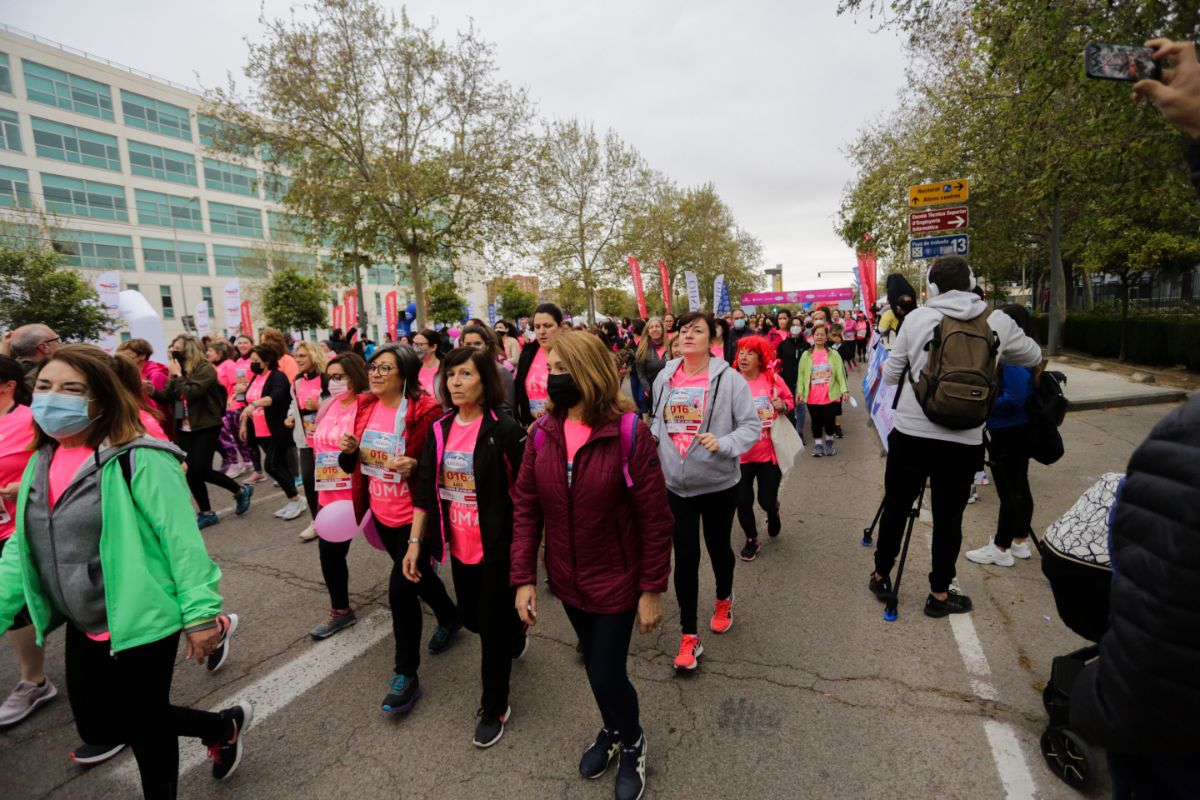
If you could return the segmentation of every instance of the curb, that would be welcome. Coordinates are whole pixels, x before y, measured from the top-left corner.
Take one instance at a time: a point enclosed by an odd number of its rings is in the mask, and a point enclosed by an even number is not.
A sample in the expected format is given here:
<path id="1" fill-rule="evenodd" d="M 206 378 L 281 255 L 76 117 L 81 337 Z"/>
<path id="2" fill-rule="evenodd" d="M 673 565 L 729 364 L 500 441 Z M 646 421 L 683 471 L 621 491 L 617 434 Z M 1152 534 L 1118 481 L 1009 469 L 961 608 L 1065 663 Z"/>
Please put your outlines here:
<path id="1" fill-rule="evenodd" d="M 1105 395 L 1073 400 L 1068 393 L 1069 412 L 1138 406 L 1182 402 L 1188 400 L 1188 392 L 1184 390 L 1171 390 L 1158 393 L 1149 394 Z"/>

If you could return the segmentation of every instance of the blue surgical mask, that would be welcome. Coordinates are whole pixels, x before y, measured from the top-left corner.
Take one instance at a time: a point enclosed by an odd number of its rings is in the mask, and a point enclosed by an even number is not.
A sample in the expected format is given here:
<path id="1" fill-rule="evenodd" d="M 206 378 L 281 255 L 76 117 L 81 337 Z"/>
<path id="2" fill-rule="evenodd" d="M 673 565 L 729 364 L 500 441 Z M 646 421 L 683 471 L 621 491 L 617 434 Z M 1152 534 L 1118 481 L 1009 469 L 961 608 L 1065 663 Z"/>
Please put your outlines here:
<path id="1" fill-rule="evenodd" d="M 733 327 L 738 330 L 744 329 L 746 325 L 745 319 L 735 319 L 733 322 Z"/>
<path id="2" fill-rule="evenodd" d="M 32 398 L 31 409 L 35 421 L 46 434 L 55 439 L 72 436 L 86 430 L 94 421 L 88 414 L 88 397 L 62 394 L 55 392 L 36 393 Z"/>

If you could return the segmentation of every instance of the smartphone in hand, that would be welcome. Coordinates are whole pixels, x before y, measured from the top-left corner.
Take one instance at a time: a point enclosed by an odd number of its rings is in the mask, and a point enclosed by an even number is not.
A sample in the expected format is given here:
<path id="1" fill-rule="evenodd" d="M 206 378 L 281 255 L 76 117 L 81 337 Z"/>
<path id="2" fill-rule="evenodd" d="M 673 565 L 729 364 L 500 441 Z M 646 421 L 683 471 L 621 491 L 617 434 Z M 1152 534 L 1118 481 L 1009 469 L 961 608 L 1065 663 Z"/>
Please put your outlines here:
<path id="1" fill-rule="evenodd" d="M 1152 49 L 1148 47 L 1110 44 L 1093 42 L 1085 46 L 1084 55 L 1086 75 L 1091 78 L 1135 83 L 1145 79 L 1161 79 L 1161 65 L 1154 61 Z"/>

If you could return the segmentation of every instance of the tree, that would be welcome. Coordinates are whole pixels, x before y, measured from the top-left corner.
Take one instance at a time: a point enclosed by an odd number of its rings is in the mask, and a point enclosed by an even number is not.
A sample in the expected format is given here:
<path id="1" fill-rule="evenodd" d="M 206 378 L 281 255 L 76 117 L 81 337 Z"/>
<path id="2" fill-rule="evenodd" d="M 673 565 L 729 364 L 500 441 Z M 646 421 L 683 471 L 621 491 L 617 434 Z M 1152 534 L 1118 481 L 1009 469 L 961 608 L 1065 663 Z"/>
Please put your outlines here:
<path id="1" fill-rule="evenodd" d="M 459 322 L 464 316 L 467 303 L 466 299 L 459 295 L 453 280 L 438 280 L 431 283 L 427 293 L 428 305 L 428 317 L 430 321 L 435 322 L 452 323 Z"/>
<path id="2" fill-rule="evenodd" d="M 100 304 L 95 288 L 73 270 L 64 266 L 65 259 L 57 253 L 32 246 L 24 248 L 0 245 L 0 329 L 11 330 L 24 325 L 38 323 L 49 326 L 65 341 L 97 340 L 101 334 L 114 331 L 116 327 Z"/>
<path id="3" fill-rule="evenodd" d="M 565 315 L 574 317 L 583 313 L 588 307 L 588 298 L 579 284 L 568 280 L 560 280 L 558 286 L 553 292 L 557 304 Z"/>
<path id="4" fill-rule="evenodd" d="M 328 297 L 328 287 L 323 277 L 306 275 L 293 267 L 287 267 L 274 272 L 262 293 L 262 301 L 266 320 L 270 326 L 283 330 L 293 329 L 298 330 L 325 327 L 328 320 L 325 304 Z"/>
<path id="5" fill-rule="evenodd" d="M 601 139 L 592 125 L 573 119 L 550 123 L 540 141 L 532 167 L 531 184 L 532 205 L 525 219 L 525 233 L 532 253 L 545 268 L 563 281 L 576 282 L 585 294 L 589 323 L 595 323 L 595 290 L 619 284 L 627 273 L 620 244 L 626 224 L 645 204 L 652 177 L 641 156 L 609 129 Z"/>
<path id="6" fill-rule="evenodd" d="M 656 262 L 661 258 L 668 266 L 670 284 L 675 287 L 683 286 L 684 271 L 694 272 L 701 287 L 712 287 L 717 274 L 725 274 L 731 298 L 756 290 L 762 283 L 762 248 L 758 240 L 740 228 L 731 210 L 721 199 L 711 183 L 682 190 L 668 182 L 660 180 L 655 187 L 651 202 L 631 220 L 625 231 L 621 248 L 642 262 L 648 306 L 663 311 L 661 280 Z"/>
<path id="7" fill-rule="evenodd" d="M 402 9 L 398 20 L 373 0 L 314 0 L 310 15 L 261 20 L 267 34 L 263 42 L 250 44 L 245 73 L 256 85 L 252 96 L 243 99 L 234 85 L 212 92 L 209 111 L 224 122 L 215 134 L 219 148 L 257 147 L 273 170 L 288 173 L 288 187 L 281 202 L 308 221 L 307 238 L 338 251 L 367 254 L 382 263 L 407 263 L 420 324 L 424 324 L 426 259 L 452 263 L 460 254 L 481 253 L 486 243 L 508 240 L 523 192 L 518 168 L 529 150 L 530 103 L 524 91 L 497 80 L 493 47 L 471 26 L 448 43 L 437 38 L 435 28 L 415 26 Z"/>
<path id="8" fill-rule="evenodd" d="M 503 282 L 497 295 L 500 313 L 506 318 L 514 321 L 523 317 L 532 317 L 538 301 L 537 293 L 522 290 L 515 280 L 508 280 Z"/>
<path id="9" fill-rule="evenodd" d="M 610 287 L 598 290 L 598 309 L 607 316 L 621 318 L 625 317 L 634 318 L 638 317 L 638 308 L 635 297 L 629 292 L 622 288 L 616 287 Z"/>

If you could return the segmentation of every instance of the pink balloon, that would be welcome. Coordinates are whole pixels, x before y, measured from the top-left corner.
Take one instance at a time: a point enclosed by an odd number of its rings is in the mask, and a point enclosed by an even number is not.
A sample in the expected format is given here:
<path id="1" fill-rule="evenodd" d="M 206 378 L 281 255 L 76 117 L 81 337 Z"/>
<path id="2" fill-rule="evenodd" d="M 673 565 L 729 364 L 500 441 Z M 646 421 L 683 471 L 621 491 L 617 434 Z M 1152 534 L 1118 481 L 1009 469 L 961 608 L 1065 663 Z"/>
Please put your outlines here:
<path id="1" fill-rule="evenodd" d="M 361 527 L 364 537 L 369 544 L 378 550 L 386 552 L 386 548 L 384 546 L 376 528 L 372 511 L 368 509 L 363 519 Z"/>
<path id="2" fill-rule="evenodd" d="M 355 516 L 353 502 L 349 500 L 340 500 L 329 504 L 320 509 L 314 521 L 314 527 L 319 537 L 330 542 L 342 542 L 349 541 L 359 532 L 360 528 Z"/>
<path id="3" fill-rule="evenodd" d="M 456 340 L 460 338 L 460 329 L 456 327 L 448 329 L 448 334 L 450 338 Z"/>

